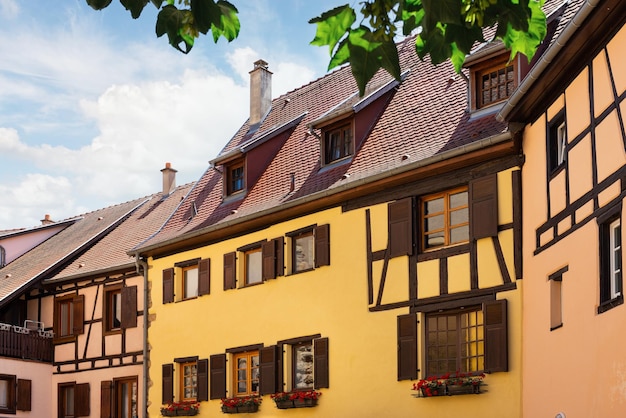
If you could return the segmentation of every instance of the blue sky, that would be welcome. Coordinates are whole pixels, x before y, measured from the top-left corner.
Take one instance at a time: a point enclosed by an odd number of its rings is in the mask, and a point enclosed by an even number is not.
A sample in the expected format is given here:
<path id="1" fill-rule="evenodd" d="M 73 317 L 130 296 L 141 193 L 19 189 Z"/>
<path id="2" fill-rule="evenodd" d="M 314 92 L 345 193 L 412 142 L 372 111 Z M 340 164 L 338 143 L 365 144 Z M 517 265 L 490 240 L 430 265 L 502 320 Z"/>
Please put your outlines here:
<path id="1" fill-rule="evenodd" d="M 166 37 L 156 38 L 154 31 L 157 9 L 149 3 L 138 20 L 134 20 L 117 0 L 103 11 L 94 11 L 82 0 L 0 0 L 0 230 L 37 226 L 46 213 L 54 220 L 61 220 L 103 207 L 151 194 L 161 190 L 161 170 L 168 161 L 178 170 L 177 184 L 195 181 L 247 117 L 249 110 L 248 74 L 255 59 L 264 58 L 273 74 L 273 98 L 325 74 L 329 58 L 327 49 L 308 45 L 315 35 L 315 26 L 307 23 L 309 19 L 346 2 L 338 0 L 233 0 L 240 12 L 241 30 L 239 38 L 228 44 L 223 38 L 216 44 L 208 37 L 199 38 L 190 54 L 184 55 L 169 46 Z"/>

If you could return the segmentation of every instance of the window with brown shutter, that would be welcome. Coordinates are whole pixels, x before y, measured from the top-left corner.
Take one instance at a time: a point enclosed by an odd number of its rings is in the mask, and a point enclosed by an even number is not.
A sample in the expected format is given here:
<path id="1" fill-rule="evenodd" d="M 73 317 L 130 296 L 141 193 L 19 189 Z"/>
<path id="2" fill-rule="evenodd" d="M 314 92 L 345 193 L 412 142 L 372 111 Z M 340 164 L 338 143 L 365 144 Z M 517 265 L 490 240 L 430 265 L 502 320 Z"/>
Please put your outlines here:
<path id="1" fill-rule="evenodd" d="M 420 221 L 421 250 L 425 251 L 437 249 L 447 246 L 460 244 L 468 242 L 469 234 L 468 188 L 465 186 L 428 195 L 420 198 Z"/>
<path id="2" fill-rule="evenodd" d="M 226 397 L 226 354 L 220 354 L 216 355 L 211 355 L 209 360 L 210 362 L 210 399 L 221 399 Z"/>
<path id="3" fill-rule="evenodd" d="M 17 410 L 26 411 L 31 411 L 31 400 L 32 384 L 31 380 L 23 379 L 17 379 Z"/>
<path id="4" fill-rule="evenodd" d="M 413 217 L 414 211 L 412 198 L 406 198 L 404 199 L 389 203 L 388 208 L 388 235 L 390 256 L 391 258 L 400 256 L 413 254 Z"/>
<path id="5" fill-rule="evenodd" d="M 73 299 L 73 313 L 72 324 L 73 334 L 75 335 L 84 334 L 84 295 L 76 295 Z"/>
<path id="6" fill-rule="evenodd" d="M 121 332 L 122 312 L 123 306 L 121 288 L 122 290 L 122 284 L 117 284 L 104 287 L 103 308 L 103 320 L 104 334 L 107 335 Z"/>
<path id="7" fill-rule="evenodd" d="M 417 378 L 417 321 L 415 313 L 398 316 L 397 321 L 397 337 L 398 335 L 397 348 L 398 352 L 397 357 L 397 377 L 398 381 L 405 380 L 412 380 Z"/>
<path id="8" fill-rule="evenodd" d="M 276 243 L 273 239 L 264 243 L 261 248 L 262 256 L 262 279 L 265 280 L 275 279 L 277 275 L 276 270 L 276 250 L 277 252 Z"/>
<path id="9" fill-rule="evenodd" d="M 163 304 L 172 303 L 174 302 L 174 268 L 168 268 L 163 270 L 162 275 L 163 299 Z"/>
<path id="10" fill-rule="evenodd" d="M 508 371 L 508 342 L 507 319 L 507 299 L 487 302 L 483 304 L 485 345 L 485 371 L 490 372 L 497 372 Z"/>
<path id="11" fill-rule="evenodd" d="M 471 207 L 470 206 L 471 228 L 471 238 L 474 239 L 497 236 L 498 232 L 498 204 L 497 181 L 497 173 L 482 177 L 471 182 L 469 188 Z"/>
<path id="12" fill-rule="evenodd" d="M 205 295 L 210 295 L 210 259 L 202 259 L 198 265 L 199 272 L 198 285 L 198 296 Z"/>
<path id="13" fill-rule="evenodd" d="M 121 311 L 121 323 L 120 325 L 122 329 L 132 328 L 137 327 L 137 302 L 138 290 L 137 286 L 126 286 L 121 289 L 121 300 L 122 304 Z"/>
<path id="14" fill-rule="evenodd" d="M 170 363 L 168 364 L 162 364 L 162 404 L 172 403 L 173 401 L 174 393 L 173 395 L 174 387 L 173 388 L 174 381 L 173 377 L 174 371 L 174 365 Z"/>
<path id="15" fill-rule="evenodd" d="M 224 273 L 224 290 L 235 289 L 236 287 L 236 252 L 232 252 L 224 255 L 224 267 L 223 265 Z"/>
<path id="16" fill-rule="evenodd" d="M 330 265 L 330 234 L 329 230 L 330 228 L 329 224 L 325 224 L 316 227 L 314 231 L 315 241 L 315 267 L 327 266 Z"/>
<path id="17" fill-rule="evenodd" d="M 277 346 L 270 346 L 259 349 L 259 371 L 260 375 L 259 390 L 260 395 L 274 394 L 278 391 L 277 386 L 277 358 L 278 352 Z"/>
<path id="18" fill-rule="evenodd" d="M 314 389 L 329 388 L 329 342 L 328 338 L 319 338 L 314 340 Z"/>
<path id="19" fill-rule="evenodd" d="M 55 298 L 54 307 L 53 329 L 55 336 L 55 343 L 61 343 L 74 341 L 76 336 L 84 332 L 84 295 L 67 295 L 61 297 Z"/>
<path id="20" fill-rule="evenodd" d="M 15 396 L 16 376 L 4 374 L 0 374 L 0 413 L 15 414 Z"/>
<path id="21" fill-rule="evenodd" d="M 113 418 L 112 410 L 113 404 L 113 381 L 101 381 L 100 402 L 100 418 Z"/>

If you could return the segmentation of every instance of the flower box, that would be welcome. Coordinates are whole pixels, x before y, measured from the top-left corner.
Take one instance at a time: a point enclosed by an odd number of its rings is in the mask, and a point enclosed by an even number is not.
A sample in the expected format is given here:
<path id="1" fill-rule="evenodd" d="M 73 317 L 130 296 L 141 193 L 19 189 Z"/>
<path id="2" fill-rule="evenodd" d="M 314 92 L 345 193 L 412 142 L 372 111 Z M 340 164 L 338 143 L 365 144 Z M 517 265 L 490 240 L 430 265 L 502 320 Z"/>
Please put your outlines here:
<path id="1" fill-rule="evenodd" d="M 483 373 L 476 375 L 469 373 L 461 373 L 457 371 L 452 377 L 449 372 L 441 377 L 432 376 L 421 380 L 413 385 L 413 390 L 419 391 L 417 397 L 450 396 L 468 394 L 480 394 L 482 382 L 485 376 Z"/>
<path id="2" fill-rule="evenodd" d="M 277 400 L 276 405 L 278 409 L 287 409 L 298 408 L 315 407 L 317 404 L 317 399 L 296 399 L 294 400 Z"/>
<path id="3" fill-rule="evenodd" d="M 175 402 L 168 404 L 160 410 L 162 416 L 193 416 L 198 415 L 199 411 L 199 403 L 195 402 L 186 402 Z"/>
<path id="4" fill-rule="evenodd" d="M 246 413 L 253 413 L 258 412 L 258 409 L 259 405 L 257 404 L 250 404 L 248 405 L 234 406 L 230 406 L 222 405 L 221 409 L 223 413 L 229 414 Z"/>
<path id="5" fill-rule="evenodd" d="M 194 416 L 198 414 L 198 410 L 192 409 L 190 410 L 162 410 L 161 413 L 162 416 Z"/>
<path id="6" fill-rule="evenodd" d="M 446 390 L 445 386 L 441 386 L 436 388 L 428 387 L 423 387 L 419 389 L 421 389 L 422 397 L 446 396 Z"/>
<path id="7" fill-rule="evenodd" d="M 477 394 L 481 393 L 480 390 L 480 383 L 473 385 L 450 385 L 446 386 L 446 391 L 447 395 L 452 395 L 473 394 Z"/>

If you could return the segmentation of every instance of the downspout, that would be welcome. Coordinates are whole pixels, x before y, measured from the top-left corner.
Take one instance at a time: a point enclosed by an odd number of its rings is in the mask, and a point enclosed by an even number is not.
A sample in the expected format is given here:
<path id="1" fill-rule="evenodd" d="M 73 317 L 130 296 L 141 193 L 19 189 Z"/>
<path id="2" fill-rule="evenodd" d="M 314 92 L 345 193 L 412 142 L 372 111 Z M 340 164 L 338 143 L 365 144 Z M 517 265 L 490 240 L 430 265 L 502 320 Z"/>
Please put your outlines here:
<path id="1" fill-rule="evenodd" d="M 143 385 L 142 408 L 144 417 L 148 417 L 147 407 L 148 397 L 148 339 L 147 341 L 148 333 L 148 300 L 149 302 L 148 293 L 148 266 L 147 262 L 140 258 L 138 254 L 135 254 L 135 258 L 136 272 L 143 275 L 144 290 L 143 293 L 144 298 L 143 311 L 143 380 Z"/>

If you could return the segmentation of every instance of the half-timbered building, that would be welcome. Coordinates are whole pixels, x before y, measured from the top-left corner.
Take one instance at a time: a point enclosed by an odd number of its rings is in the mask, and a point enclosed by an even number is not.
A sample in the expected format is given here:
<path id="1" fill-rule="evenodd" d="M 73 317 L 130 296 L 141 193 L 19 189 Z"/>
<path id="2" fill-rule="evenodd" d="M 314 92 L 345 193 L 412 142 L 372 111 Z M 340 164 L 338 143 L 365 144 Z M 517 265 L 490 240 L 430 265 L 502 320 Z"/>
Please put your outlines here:
<path id="1" fill-rule="evenodd" d="M 622 272 L 623 256 L 621 246 L 623 235 L 621 224 L 626 186 L 626 126 L 625 122 L 626 64 L 622 49 L 626 44 L 626 3 L 622 1 L 602 0 L 598 1 L 572 1 L 565 12 L 570 21 L 520 88 L 509 100 L 499 116 L 523 131 L 523 149 L 526 160 L 523 169 L 524 256 L 523 353 L 523 410 L 526 417 L 554 416 L 563 417 L 622 416 L 626 403 L 623 387 L 626 364 L 620 348 L 622 341 L 619 331 L 626 326 Z"/>
<path id="2" fill-rule="evenodd" d="M 161 231 L 131 252 L 149 264 L 149 416 L 171 415 L 181 402 L 205 416 L 258 409 L 259 416 L 283 416 L 288 407 L 293 416 L 462 416 L 474 411 L 484 417 L 521 417 L 522 300 L 521 135 L 514 135 L 494 116 L 531 68 L 522 56 L 510 61 L 502 45 L 479 46 L 460 76 L 449 63 L 435 67 L 416 58 L 413 38 L 398 44 L 402 73 L 401 83 L 379 72 L 360 98 L 349 68 L 343 68 L 272 100 L 269 65 L 260 59 L 251 72 L 251 116 L 211 164 Z M 553 29 L 564 10 L 551 1 L 550 20 Z"/>

